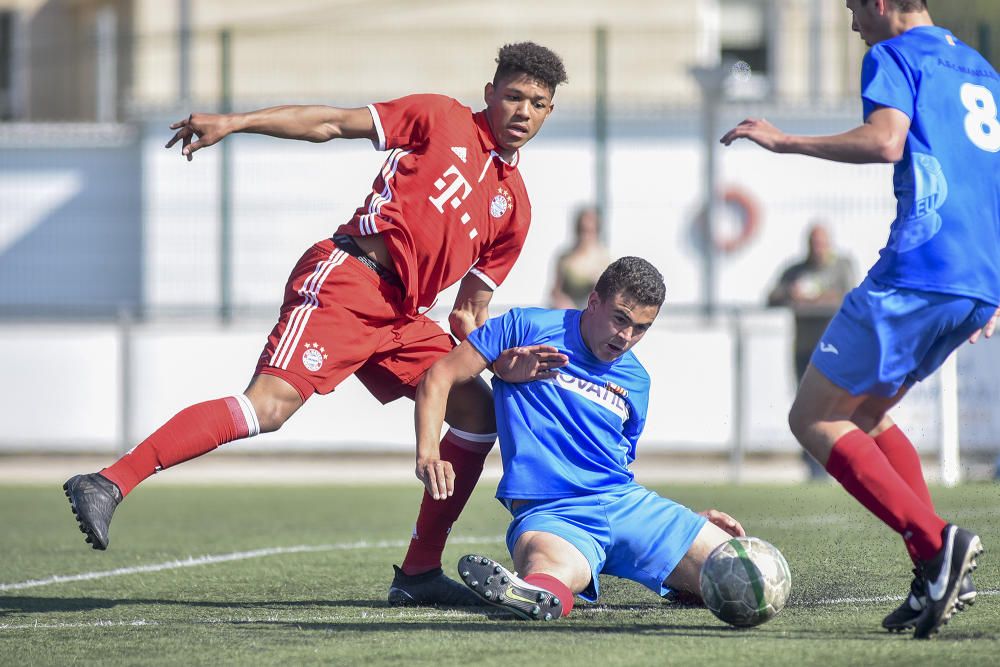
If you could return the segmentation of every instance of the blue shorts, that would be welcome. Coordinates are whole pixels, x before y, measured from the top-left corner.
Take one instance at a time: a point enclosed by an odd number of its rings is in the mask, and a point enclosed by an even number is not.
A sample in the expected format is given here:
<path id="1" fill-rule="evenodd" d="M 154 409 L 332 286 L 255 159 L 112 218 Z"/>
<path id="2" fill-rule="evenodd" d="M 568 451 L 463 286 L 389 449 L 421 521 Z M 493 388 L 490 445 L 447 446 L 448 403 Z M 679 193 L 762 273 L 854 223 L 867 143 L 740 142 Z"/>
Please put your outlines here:
<path id="1" fill-rule="evenodd" d="M 847 294 L 839 312 L 830 323 L 813 353 L 810 363 L 835 384 L 856 396 L 862 394 L 889 397 L 896 395 L 901 388 L 923 380 L 939 368 L 946 358 L 975 332 L 984 327 L 997 307 L 974 298 L 887 286 L 866 277 L 862 284 Z"/>
<path id="2" fill-rule="evenodd" d="M 557 535 L 574 545 L 589 560 L 592 576 L 591 584 L 579 596 L 589 601 L 596 601 L 598 594 L 598 574 L 603 573 L 633 580 L 662 595 L 670 591 L 663 583 L 690 548 L 707 519 L 683 506 L 633 483 L 614 491 L 564 499 L 530 501 L 513 511 L 513 520 L 507 531 L 507 546 L 512 555 L 518 538 L 527 531 L 539 531 Z"/>

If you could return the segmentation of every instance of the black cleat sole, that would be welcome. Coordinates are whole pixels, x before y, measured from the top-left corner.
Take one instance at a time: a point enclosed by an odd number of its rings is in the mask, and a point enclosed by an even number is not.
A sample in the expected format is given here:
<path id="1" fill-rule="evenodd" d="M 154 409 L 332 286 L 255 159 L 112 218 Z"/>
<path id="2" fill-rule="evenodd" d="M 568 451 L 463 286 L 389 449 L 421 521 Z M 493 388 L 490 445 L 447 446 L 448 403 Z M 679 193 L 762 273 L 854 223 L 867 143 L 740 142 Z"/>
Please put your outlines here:
<path id="1" fill-rule="evenodd" d="M 562 615 L 563 606 L 558 597 L 546 590 L 527 583 L 495 561 L 486 557 L 474 555 L 466 555 L 459 561 L 458 568 L 462 581 L 486 603 L 503 609 L 524 620 L 549 621 L 559 619 Z"/>
<path id="2" fill-rule="evenodd" d="M 107 549 L 108 542 L 101 542 L 93 532 L 87 528 L 84 522 L 81 518 L 77 507 L 73 500 L 70 489 L 70 485 L 78 476 L 72 478 L 63 484 L 64 494 L 68 500 L 75 519 L 76 519 L 80 532 L 86 536 L 85 542 L 90 544 L 94 550 L 99 550 L 103 551 Z"/>

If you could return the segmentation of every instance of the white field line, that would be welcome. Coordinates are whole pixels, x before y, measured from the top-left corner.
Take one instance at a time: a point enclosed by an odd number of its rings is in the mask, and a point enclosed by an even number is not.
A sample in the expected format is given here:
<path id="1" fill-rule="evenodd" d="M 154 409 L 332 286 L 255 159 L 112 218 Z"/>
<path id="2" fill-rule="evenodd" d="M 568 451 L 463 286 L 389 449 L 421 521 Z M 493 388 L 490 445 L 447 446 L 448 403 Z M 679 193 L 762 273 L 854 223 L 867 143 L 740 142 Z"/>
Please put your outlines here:
<path id="1" fill-rule="evenodd" d="M 859 517 L 864 517 L 867 513 L 859 507 L 858 513 L 836 513 L 808 516 L 800 516 L 785 518 L 777 516 L 754 520 L 751 524 L 751 529 L 759 526 L 776 527 L 795 527 L 818 526 L 845 524 L 854 524 L 859 521 Z M 950 518 L 957 522 L 978 518 L 985 518 L 994 519 L 1000 512 L 1000 506 L 986 506 L 976 508 L 947 511 L 942 515 L 946 520 Z"/>
<path id="2" fill-rule="evenodd" d="M 902 601 L 904 596 L 882 596 L 847 598 L 838 598 L 798 601 L 794 606 L 811 606 L 852 604 L 856 605 L 871 604 L 877 604 Z M 1000 594 L 1000 590 L 979 590 L 976 596 L 994 596 Z"/>
<path id="3" fill-rule="evenodd" d="M 105 620 L 82 623 L 47 623 L 11 624 L 4 624 L 0 623 L 0 630 L 46 629 L 63 629 L 80 628 L 103 627 L 132 627 L 154 625 L 161 625 L 155 621 L 148 621 L 141 619 L 127 621 L 115 621 Z"/>
<path id="4" fill-rule="evenodd" d="M 290 547 L 277 547 L 225 554 L 202 556 L 147 565 L 118 568 L 113 570 L 89 572 L 71 575 L 54 575 L 46 578 L 14 583 L 0 583 L 0 592 L 26 589 L 53 584 L 92 580 L 141 573 L 145 573 L 243 560 L 283 554 L 308 553 L 365 549 L 391 548 L 400 549 L 408 545 L 408 541 L 397 540 L 373 542 L 363 541 L 347 543 L 319 545 L 301 545 Z M 499 542 L 503 544 L 504 539 L 501 535 L 493 537 L 456 537 L 449 541 L 453 544 L 475 544 Z"/>
<path id="5" fill-rule="evenodd" d="M 154 572 L 250 559 L 275 555 L 365 549 L 392 548 L 400 549 L 408 545 L 408 541 L 395 540 L 370 542 L 366 541 L 320 545 L 301 545 L 290 547 L 277 547 L 225 554 L 202 556 L 147 565 L 119 568 L 111 570 L 82 573 L 73 575 L 54 575 L 46 578 L 13 583 L 0 583 L 0 592 L 26 589 L 55 584 L 99 579 L 133 574 Z M 757 525 L 804 526 L 853 522 L 857 518 L 845 513 L 808 517 L 797 517 L 793 519 L 770 519 L 756 522 Z M 799 604 L 825 605 L 881 603 L 902 600 L 902 596 L 881 596 L 868 598 L 844 598 L 803 602 Z M 455 537 L 449 541 L 453 544 L 464 544 L 505 543 L 502 536 L 489 537 Z M 965 516 L 988 513 L 995 516 L 987 507 L 961 513 Z M 979 592 L 980 595 L 997 595 L 1000 591 L 988 590 Z"/>
<path id="6" fill-rule="evenodd" d="M 357 618 L 374 622 L 399 620 L 404 621 L 452 621 L 464 617 L 468 617 L 470 613 L 481 614 L 491 617 L 506 617 L 504 611 L 477 609 L 473 611 L 409 608 L 400 611 L 390 610 L 380 612 L 365 610 L 359 613 L 336 616 L 290 617 L 272 615 L 257 617 L 242 615 L 235 617 L 206 618 L 189 621 L 171 621 L 164 623 L 144 619 L 124 620 L 101 620 L 89 622 L 61 623 L 32 623 L 12 624 L 0 623 L 0 630 L 51 630 L 88 628 L 155 626 L 176 626 L 261 623 L 303 624 L 318 623 L 336 623 Z M 901 601 L 902 596 L 876 596 L 878 597 L 825 599 L 796 603 L 790 607 L 878 604 Z M 577 607 L 573 612 L 582 616 L 597 616 L 624 611 L 621 606 L 611 607 L 596 605 Z M 994 596 L 1000 594 L 1000 590 L 979 591 L 979 596 Z M 649 605 L 637 604 L 635 610 Z"/>

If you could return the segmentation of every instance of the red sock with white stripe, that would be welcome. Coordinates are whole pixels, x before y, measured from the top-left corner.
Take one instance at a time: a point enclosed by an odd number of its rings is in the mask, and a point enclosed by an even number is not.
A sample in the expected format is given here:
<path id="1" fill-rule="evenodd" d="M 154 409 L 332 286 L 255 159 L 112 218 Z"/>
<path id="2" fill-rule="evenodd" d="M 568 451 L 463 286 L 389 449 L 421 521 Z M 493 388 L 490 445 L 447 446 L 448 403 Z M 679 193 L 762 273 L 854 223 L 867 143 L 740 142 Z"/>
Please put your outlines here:
<path id="1" fill-rule="evenodd" d="M 825 468 L 848 492 L 877 517 L 902 536 L 907 545 L 920 560 L 930 560 L 942 547 L 942 531 L 947 524 L 931 510 L 894 469 L 872 438 L 859 430 L 852 430 L 844 435 L 834 444 Z"/>
<path id="2" fill-rule="evenodd" d="M 451 428 L 445 435 L 440 446 L 441 459 L 451 462 L 455 475 L 453 496 L 442 500 L 435 500 L 425 490 L 409 547 L 401 567 L 402 571 L 408 575 L 418 574 L 441 567 L 441 560 L 446 541 L 451 528 L 468 501 L 480 477 L 486 457 L 496 438 L 496 434 L 483 435 L 470 433 Z"/>
<path id="3" fill-rule="evenodd" d="M 873 439 L 893 468 L 915 493 L 929 508 L 934 509 L 932 499 L 922 469 L 919 456 L 911 442 L 898 426 L 894 425 Z M 910 543 L 905 543 L 912 560 L 916 563 L 918 558 Z"/>
<path id="4" fill-rule="evenodd" d="M 562 606 L 561 617 L 568 616 L 574 606 L 574 596 L 572 591 L 562 581 L 551 575 L 540 573 L 535 573 L 524 576 L 524 581 L 533 585 L 544 589 L 548 591 L 558 598 Z"/>
<path id="5" fill-rule="evenodd" d="M 257 435 L 260 430 L 255 410 L 247 397 L 242 394 L 197 404 L 182 410 L 111 466 L 99 473 L 116 484 L 124 497 L 142 481 L 156 472 L 209 452 L 221 445 L 238 439 Z"/>

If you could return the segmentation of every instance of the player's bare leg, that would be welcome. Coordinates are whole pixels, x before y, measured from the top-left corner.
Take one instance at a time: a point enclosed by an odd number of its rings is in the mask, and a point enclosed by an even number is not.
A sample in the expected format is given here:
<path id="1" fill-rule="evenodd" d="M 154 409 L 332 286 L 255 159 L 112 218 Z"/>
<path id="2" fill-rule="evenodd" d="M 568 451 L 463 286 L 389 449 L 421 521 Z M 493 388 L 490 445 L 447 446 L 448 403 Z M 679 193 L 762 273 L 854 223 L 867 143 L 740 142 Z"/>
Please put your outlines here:
<path id="1" fill-rule="evenodd" d="M 262 374 L 254 377 L 243 394 L 193 405 L 183 410 L 111 466 L 99 472 L 71 477 L 63 486 L 80 529 L 94 549 L 105 550 L 109 543 L 109 526 L 118 504 L 142 480 L 161 470 L 206 453 L 225 443 L 278 429 L 304 402 L 293 385 L 275 376 Z"/>
<path id="2" fill-rule="evenodd" d="M 810 364 L 807 370 L 789 415 L 789 424 L 798 441 L 864 506 L 903 537 L 917 566 L 918 588 L 925 590 L 924 608 L 913 621 L 916 625 L 915 637 L 926 638 L 938 630 L 957 609 L 962 595 L 974 600 L 974 591 L 969 576 L 982 549 L 978 536 L 945 523 L 892 465 L 869 432 L 874 432 L 877 437 L 891 428 L 884 414 L 906 394 L 905 387 L 895 396 L 881 399 L 863 395 L 855 396 L 835 385 Z M 897 609 L 886 620 L 896 624 Z"/>
<path id="3" fill-rule="evenodd" d="M 702 566 L 713 549 L 733 538 L 733 535 L 710 522 L 706 522 L 685 555 L 663 583 L 679 595 L 669 598 L 684 604 L 691 604 L 701 600 L 700 585 L 700 574 Z"/>
<path id="4" fill-rule="evenodd" d="M 477 378 L 454 388 L 449 395 L 445 419 L 450 428 L 441 442 L 441 457 L 452 464 L 456 476 L 453 495 L 445 499 L 434 500 L 425 490 L 413 535 L 401 568 L 394 565 L 394 577 L 388 592 L 389 605 L 426 605 L 465 606 L 478 605 L 482 602 L 464 586 L 445 575 L 441 567 L 441 558 L 450 529 L 468 501 L 480 477 L 484 462 L 496 438 L 492 393 L 483 379 Z"/>

